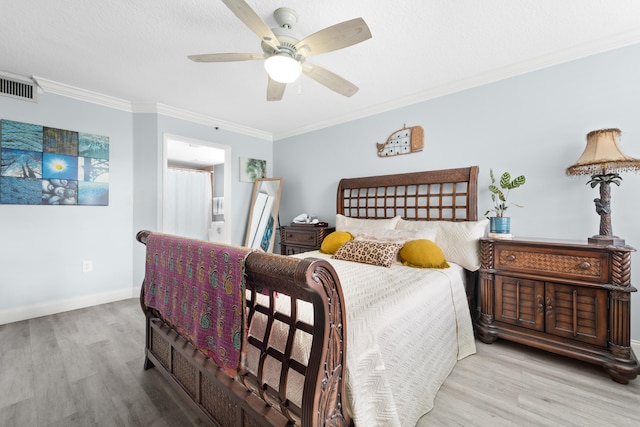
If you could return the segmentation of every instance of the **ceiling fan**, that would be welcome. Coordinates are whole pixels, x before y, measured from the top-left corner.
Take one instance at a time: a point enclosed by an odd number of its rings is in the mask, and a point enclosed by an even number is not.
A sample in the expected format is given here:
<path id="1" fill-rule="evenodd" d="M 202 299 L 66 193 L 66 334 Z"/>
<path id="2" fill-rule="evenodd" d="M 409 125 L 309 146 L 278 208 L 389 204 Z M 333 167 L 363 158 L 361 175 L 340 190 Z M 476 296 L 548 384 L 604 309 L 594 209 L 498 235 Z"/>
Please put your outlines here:
<path id="1" fill-rule="evenodd" d="M 324 68 L 306 61 L 307 57 L 337 50 L 362 42 L 372 37 L 369 29 L 363 18 L 357 18 L 328 27 L 304 38 L 291 28 L 297 21 L 297 12 L 288 8 L 279 8 L 273 13 L 279 28 L 270 28 L 244 0 L 221 0 L 250 30 L 260 37 L 263 53 L 227 53 L 191 55 L 187 58 L 197 62 L 227 62 L 265 59 L 265 68 L 268 74 L 267 101 L 281 101 L 287 83 L 293 82 L 302 73 L 337 93 L 350 97 L 358 91 L 358 87 L 345 79 Z"/>

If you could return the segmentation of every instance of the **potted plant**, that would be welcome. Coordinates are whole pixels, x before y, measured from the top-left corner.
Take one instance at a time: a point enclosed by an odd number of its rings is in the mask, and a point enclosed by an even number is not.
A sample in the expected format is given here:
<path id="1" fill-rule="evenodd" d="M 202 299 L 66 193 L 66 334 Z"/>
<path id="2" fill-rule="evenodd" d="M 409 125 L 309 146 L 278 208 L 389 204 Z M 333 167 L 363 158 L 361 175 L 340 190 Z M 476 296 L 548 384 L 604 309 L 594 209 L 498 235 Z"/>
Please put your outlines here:
<path id="1" fill-rule="evenodd" d="M 491 182 L 488 188 L 491 194 L 491 198 L 494 207 L 486 211 L 484 215 L 487 216 L 491 211 L 496 215 L 490 218 L 490 232 L 498 234 L 510 234 L 510 218 L 505 216 L 505 212 L 511 205 L 521 207 L 523 206 L 507 201 L 511 190 L 520 187 L 525 184 L 526 179 L 524 175 L 518 176 L 512 180 L 509 172 L 505 172 L 501 175 L 498 183 L 497 183 L 492 169 L 490 169 L 490 176 Z"/>

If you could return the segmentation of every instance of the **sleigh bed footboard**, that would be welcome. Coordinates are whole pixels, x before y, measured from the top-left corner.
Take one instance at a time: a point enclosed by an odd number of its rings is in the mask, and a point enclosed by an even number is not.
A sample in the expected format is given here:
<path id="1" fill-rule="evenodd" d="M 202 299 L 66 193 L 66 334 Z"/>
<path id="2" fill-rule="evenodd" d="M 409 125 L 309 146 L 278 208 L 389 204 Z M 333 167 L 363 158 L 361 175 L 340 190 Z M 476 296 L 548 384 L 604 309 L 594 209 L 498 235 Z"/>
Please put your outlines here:
<path id="1" fill-rule="evenodd" d="M 146 306 L 144 302 L 145 285 L 141 292 L 141 304 L 146 317 L 146 347 L 145 369 L 155 367 L 198 412 L 208 424 L 222 426 L 347 426 L 352 424 L 346 406 L 343 374 L 345 369 L 346 337 L 344 301 L 339 280 L 333 268 L 325 261 L 311 258 L 301 259 L 259 252 L 247 254 L 245 265 L 246 289 L 247 367 L 234 378 L 230 376 L 164 319 L 155 309 Z M 151 231 L 142 231 L 137 234 L 137 240 L 146 244 Z M 312 308 L 311 315 L 304 308 Z"/>

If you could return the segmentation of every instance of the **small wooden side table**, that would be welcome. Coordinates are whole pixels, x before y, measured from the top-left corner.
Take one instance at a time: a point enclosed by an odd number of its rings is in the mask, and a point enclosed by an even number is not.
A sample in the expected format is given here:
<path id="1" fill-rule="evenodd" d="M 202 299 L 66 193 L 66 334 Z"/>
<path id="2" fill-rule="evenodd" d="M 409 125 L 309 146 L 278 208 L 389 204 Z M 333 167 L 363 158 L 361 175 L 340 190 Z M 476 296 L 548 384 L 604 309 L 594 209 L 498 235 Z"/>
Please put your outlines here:
<path id="1" fill-rule="evenodd" d="M 634 249 L 627 246 L 604 246 L 552 239 L 517 238 L 505 240 L 487 238 L 480 240 L 481 261 L 480 278 L 480 316 L 476 325 L 477 336 L 485 343 L 493 343 L 498 337 L 602 366 L 616 382 L 626 384 L 640 373 L 640 366 L 630 344 L 630 293 L 637 291 L 631 284 L 631 253 Z"/>
<path id="2" fill-rule="evenodd" d="M 335 228 L 329 228 L 326 223 L 312 224 L 299 224 L 293 223 L 289 226 L 280 226 L 280 232 L 281 236 L 280 245 L 282 255 L 289 255 L 318 250 L 320 247 L 324 238 L 329 234 L 335 230 Z"/>

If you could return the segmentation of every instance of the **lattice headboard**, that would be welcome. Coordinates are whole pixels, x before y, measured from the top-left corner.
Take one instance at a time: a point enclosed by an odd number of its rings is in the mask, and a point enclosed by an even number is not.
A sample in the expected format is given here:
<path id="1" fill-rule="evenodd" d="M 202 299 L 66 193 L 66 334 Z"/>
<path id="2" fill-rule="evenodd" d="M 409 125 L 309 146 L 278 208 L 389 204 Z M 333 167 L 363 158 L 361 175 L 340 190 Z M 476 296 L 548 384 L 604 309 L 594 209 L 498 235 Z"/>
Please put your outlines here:
<path id="1" fill-rule="evenodd" d="M 350 217 L 380 219 L 394 217 L 398 215 L 409 220 L 477 221 L 477 188 L 478 166 L 390 175 L 342 179 L 338 185 L 337 198 L 337 213 Z"/>

